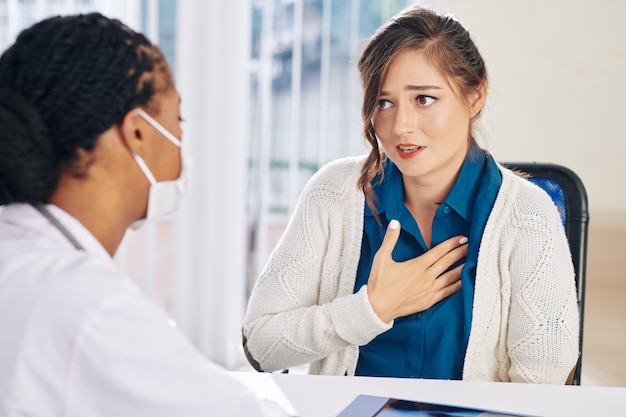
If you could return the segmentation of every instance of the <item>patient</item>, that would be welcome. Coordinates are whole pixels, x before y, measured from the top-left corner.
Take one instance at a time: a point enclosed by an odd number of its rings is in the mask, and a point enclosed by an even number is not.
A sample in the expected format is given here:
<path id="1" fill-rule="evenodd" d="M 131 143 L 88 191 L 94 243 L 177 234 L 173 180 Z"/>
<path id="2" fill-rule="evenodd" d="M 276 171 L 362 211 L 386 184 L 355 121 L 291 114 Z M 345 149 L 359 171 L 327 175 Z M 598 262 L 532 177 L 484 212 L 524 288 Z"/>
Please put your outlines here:
<path id="1" fill-rule="evenodd" d="M 487 99 L 488 84 L 486 64 L 466 29 L 453 18 L 425 8 L 411 7 L 402 11 L 377 30 L 362 51 L 358 64 L 364 93 L 362 107 L 363 133 L 371 149 L 367 156 L 339 159 L 323 167 L 307 184 L 287 228 L 254 287 L 243 325 L 243 342 L 248 358 L 257 370 L 273 371 L 308 363 L 311 374 L 380 376 L 564 384 L 578 360 L 578 315 L 573 267 L 566 237 L 557 211 L 547 193 L 500 165 L 489 152 L 479 147 L 473 130 Z"/>

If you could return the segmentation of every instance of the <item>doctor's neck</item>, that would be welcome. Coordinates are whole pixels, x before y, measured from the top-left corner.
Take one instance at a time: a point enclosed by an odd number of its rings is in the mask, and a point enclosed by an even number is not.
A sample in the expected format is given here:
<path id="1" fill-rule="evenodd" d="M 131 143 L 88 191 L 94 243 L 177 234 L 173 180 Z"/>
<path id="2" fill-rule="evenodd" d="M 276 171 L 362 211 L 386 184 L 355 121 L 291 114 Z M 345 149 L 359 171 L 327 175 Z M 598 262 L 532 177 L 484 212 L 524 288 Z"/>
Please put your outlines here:
<path id="1" fill-rule="evenodd" d="M 79 176 L 76 172 L 61 172 L 55 189 L 47 202 L 58 206 L 80 222 L 101 244 L 110 255 L 114 256 L 130 224 L 140 218 L 145 211 L 147 197 L 137 190 L 145 188 L 144 181 L 132 158 L 119 137 L 119 129 L 112 127 L 99 137 L 95 149 L 90 152 L 78 150 L 82 166 Z"/>

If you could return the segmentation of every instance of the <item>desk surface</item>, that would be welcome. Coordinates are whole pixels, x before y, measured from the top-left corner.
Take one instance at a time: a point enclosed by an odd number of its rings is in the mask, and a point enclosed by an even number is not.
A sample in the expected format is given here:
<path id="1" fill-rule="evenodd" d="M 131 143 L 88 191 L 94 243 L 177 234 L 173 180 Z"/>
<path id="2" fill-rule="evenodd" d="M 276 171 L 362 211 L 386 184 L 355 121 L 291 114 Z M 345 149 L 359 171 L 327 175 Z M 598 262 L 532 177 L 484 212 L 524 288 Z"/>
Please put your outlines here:
<path id="1" fill-rule="evenodd" d="M 232 372 L 233 376 L 252 388 L 262 397 L 271 399 L 280 403 L 288 399 L 299 417 L 335 417 L 360 394 L 364 394 L 427 402 L 494 410 L 504 412 L 541 416 L 626 416 L 626 388 L 546 385 L 460 381 L 359 377 L 346 377 L 240 372 Z"/>

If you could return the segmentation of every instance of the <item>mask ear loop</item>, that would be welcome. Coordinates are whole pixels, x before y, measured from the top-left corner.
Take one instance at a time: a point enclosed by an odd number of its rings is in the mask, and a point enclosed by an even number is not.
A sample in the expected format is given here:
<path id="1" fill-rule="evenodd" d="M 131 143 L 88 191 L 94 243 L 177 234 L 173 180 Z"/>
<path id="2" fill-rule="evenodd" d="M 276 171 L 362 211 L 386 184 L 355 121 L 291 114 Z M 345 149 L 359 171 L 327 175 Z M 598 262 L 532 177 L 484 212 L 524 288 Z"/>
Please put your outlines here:
<path id="1" fill-rule="evenodd" d="M 173 135 L 159 123 L 149 115 L 141 108 L 136 108 L 137 113 L 145 120 L 157 130 L 171 142 L 176 146 L 180 148 L 181 146 L 181 141 Z"/>
<path id="2" fill-rule="evenodd" d="M 137 163 L 140 167 L 140 168 L 149 181 L 151 185 L 155 185 L 157 183 L 156 179 L 141 156 L 138 154 L 133 150 L 131 150 L 133 158 L 134 158 Z"/>
<path id="3" fill-rule="evenodd" d="M 158 131 L 167 139 L 172 143 L 179 148 L 181 148 L 182 142 L 172 134 L 153 118 L 149 115 L 141 108 L 136 108 L 135 111 L 145 120 L 153 127 Z M 131 149 L 133 157 L 136 161 L 145 175 L 148 179 L 151 185 L 155 185 L 158 181 L 156 179 L 141 156 L 136 153 L 136 152 Z"/>

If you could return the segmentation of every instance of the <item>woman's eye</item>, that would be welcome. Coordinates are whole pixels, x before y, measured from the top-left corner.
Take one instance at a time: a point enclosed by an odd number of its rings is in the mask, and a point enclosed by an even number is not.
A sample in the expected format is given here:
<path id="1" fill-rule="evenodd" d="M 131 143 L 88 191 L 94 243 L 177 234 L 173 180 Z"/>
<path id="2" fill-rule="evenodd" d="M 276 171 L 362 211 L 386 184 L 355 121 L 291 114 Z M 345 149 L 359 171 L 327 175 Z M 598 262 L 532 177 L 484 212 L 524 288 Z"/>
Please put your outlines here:
<path id="1" fill-rule="evenodd" d="M 433 104 L 437 99 L 433 97 L 424 95 L 420 95 L 417 97 L 417 101 L 419 105 L 424 106 L 429 106 Z"/>
<path id="2" fill-rule="evenodd" d="M 378 101 L 378 109 L 380 110 L 388 108 L 391 106 L 391 102 L 388 100 L 383 99 Z"/>

